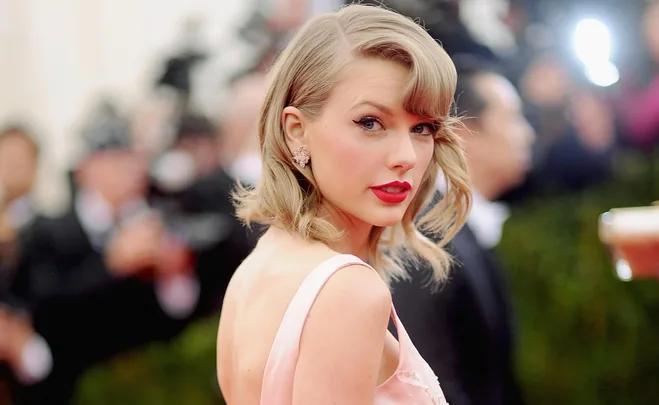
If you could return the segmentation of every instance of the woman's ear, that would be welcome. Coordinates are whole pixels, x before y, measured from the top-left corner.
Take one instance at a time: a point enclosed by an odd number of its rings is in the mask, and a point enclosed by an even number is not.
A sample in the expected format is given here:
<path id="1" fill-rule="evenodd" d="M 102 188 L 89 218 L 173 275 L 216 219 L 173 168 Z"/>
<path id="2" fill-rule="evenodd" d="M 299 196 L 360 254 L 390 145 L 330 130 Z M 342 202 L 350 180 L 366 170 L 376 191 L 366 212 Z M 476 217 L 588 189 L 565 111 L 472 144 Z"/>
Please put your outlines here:
<path id="1" fill-rule="evenodd" d="M 300 110 L 291 106 L 289 106 L 284 108 L 281 119 L 286 143 L 289 149 L 293 153 L 301 147 L 306 146 L 305 137 L 305 118 Z"/>

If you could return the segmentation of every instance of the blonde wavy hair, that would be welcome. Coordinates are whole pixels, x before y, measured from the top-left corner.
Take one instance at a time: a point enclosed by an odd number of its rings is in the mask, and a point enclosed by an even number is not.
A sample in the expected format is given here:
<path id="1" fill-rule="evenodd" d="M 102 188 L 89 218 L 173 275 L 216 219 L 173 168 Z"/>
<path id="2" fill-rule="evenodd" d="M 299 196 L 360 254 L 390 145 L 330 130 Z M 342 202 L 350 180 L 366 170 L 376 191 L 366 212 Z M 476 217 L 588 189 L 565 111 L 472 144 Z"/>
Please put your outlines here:
<path id="1" fill-rule="evenodd" d="M 294 106 L 311 119 L 318 117 L 346 67 L 356 58 L 373 57 L 402 64 L 409 69 L 409 82 L 404 93 L 404 107 L 408 112 L 435 121 L 439 128 L 435 141 L 434 155 L 418 191 L 399 224 L 389 228 L 374 227 L 369 238 L 369 263 L 375 267 L 385 281 L 406 276 L 405 261 L 411 258 L 425 260 L 432 266 L 436 281 L 445 278 L 452 259 L 444 248 L 465 222 L 471 203 L 466 160 L 460 140 L 453 129 L 461 122 L 451 114 L 457 77 L 453 62 L 435 40 L 417 23 L 392 11 L 377 6 L 349 5 L 336 12 L 320 15 L 310 20 L 297 34 L 275 63 L 270 77 L 271 83 L 261 111 L 258 130 L 263 163 L 262 176 L 258 184 L 249 190 L 239 187 L 234 196 L 237 214 L 248 226 L 253 222 L 281 227 L 304 238 L 329 244 L 343 235 L 321 215 L 322 194 L 316 183 L 311 166 L 301 168 L 295 164 L 286 142 L 282 122 L 282 110 L 288 106 Z M 430 205 L 436 189 L 435 182 L 441 169 L 446 180 L 447 189 L 438 203 Z M 436 244 L 421 232 L 438 239 Z"/>

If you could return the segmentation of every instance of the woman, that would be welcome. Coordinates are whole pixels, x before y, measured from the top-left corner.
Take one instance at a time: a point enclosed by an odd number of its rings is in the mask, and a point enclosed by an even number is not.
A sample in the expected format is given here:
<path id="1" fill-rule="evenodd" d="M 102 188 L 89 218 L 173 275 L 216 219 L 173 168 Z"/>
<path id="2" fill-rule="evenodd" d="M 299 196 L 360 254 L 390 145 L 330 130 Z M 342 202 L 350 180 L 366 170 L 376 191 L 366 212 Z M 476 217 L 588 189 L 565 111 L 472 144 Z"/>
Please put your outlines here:
<path id="1" fill-rule="evenodd" d="M 315 18 L 302 28 L 275 64 L 259 123 L 259 133 L 263 164 L 262 176 L 256 188 L 237 193 L 237 213 L 247 223 L 257 222 L 269 226 L 252 253 L 237 270 L 226 293 L 218 335 L 218 381 L 228 405 L 351 404 L 446 404 L 437 379 L 417 352 L 395 314 L 387 282 L 391 277 L 404 275 L 400 261 L 406 250 L 431 263 L 438 280 L 445 274 L 450 259 L 442 247 L 463 223 L 470 203 L 465 157 L 451 126 L 456 123 L 450 114 L 457 73 L 449 57 L 423 29 L 410 20 L 381 8 L 355 5 Z M 448 193 L 418 223 L 425 229 L 445 236 L 437 247 L 415 229 L 413 222 L 430 198 L 440 168 L 448 180 Z M 396 323 L 399 342 L 386 330 L 391 317 Z"/>

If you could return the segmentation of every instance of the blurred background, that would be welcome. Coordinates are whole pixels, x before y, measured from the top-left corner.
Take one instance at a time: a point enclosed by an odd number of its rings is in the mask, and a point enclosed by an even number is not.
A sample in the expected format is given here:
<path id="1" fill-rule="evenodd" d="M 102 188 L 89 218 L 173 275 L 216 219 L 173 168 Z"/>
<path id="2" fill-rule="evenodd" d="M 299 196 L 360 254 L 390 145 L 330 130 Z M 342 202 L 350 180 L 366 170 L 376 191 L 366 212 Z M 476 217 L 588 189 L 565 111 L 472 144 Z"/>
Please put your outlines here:
<path id="1" fill-rule="evenodd" d="M 234 220 L 229 197 L 235 181 L 252 184 L 260 173 L 255 127 L 270 64 L 298 27 L 315 14 L 341 7 L 341 0 L 0 0 L 0 404 L 223 404 L 215 378 L 215 340 L 222 293 L 232 273 L 254 244 L 255 236 Z M 598 215 L 614 207 L 649 205 L 659 197 L 659 3 L 640 0 L 389 0 L 386 5 L 421 21 L 452 56 L 475 55 L 500 67 L 522 96 L 525 116 L 536 132 L 532 168 L 523 182 L 501 199 L 511 209 L 497 250 L 507 271 L 517 322 L 519 349 L 517 372 L 529 404 L 656 404 L 659 397 L 659 287 L 655 278 L 636 278 L 623 266 L 615 266 L 609 251 L 598 239 Z"/>

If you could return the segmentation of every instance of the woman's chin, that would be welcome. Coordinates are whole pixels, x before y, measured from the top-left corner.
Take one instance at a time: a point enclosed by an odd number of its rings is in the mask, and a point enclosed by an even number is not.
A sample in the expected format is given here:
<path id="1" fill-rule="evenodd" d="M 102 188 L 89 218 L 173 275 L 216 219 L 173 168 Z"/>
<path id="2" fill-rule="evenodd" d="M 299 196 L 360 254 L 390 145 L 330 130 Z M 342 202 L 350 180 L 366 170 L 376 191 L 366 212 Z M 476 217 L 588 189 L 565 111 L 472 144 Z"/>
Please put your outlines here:
<path id="1" fill-rule="evenodd" d="M 401 215 L 389 215 L 387 216 L 380 216 L 376 218 L 373 218 L 372 225 L 379 227 L 390 227 L 395 226 L 401 223 L 403 216 Z"/>

